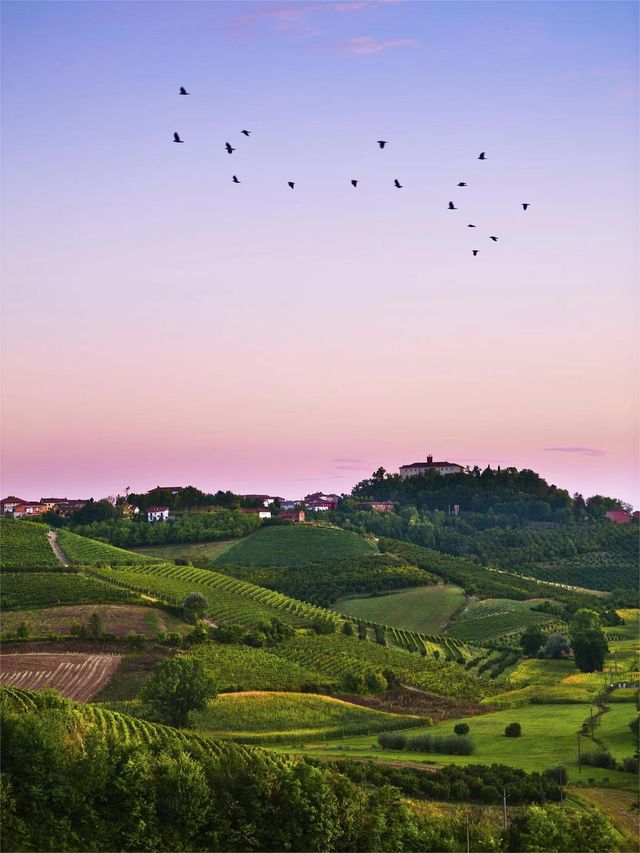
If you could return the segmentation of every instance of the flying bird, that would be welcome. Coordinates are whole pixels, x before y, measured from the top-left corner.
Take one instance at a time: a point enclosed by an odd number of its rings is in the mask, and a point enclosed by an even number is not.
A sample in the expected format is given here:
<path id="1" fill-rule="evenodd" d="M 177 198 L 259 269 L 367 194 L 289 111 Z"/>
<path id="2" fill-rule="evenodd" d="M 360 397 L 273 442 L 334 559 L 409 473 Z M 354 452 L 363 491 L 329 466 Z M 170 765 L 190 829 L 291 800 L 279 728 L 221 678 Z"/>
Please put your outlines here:
<path id="1" fill-rule="evenodd" d="M 448 205 L 448 209 L 451 210 L 455 210 L 457 209 L 452 201 L 450 201 Z"/>
<path id="2" fill-rule="evenodd" d="M 384 148 L 387 143 L 387 141 L 385 140 L 378 140 L 377 143 L 381 149 L 385 149 Z"/>
<path id="3" fill-rule="evenodd" d="M 182 143 L 184 142 L 180 137 L 178 132 L 174 132 L 173 137 L 173 142 L 176 143 Z"/>
<path id="4" fill-rule="evenodd" d="M 478 158 L 478 159 L 483 160 L 487 159 L 486 158 L 485 152 L 481 152 Z"/>
<path id="5" fill-rule="evenodd" d="M 490 238 L 492 241 L 496 242 L 498 241 L 498 237 L 492 235 Z"/>
<path id="6" fill-rule="evenodd" d="M 246 130 L 242 130 L 241 133 L 246 136 L 250 136 L 250 131 Z"/>
<path id="7" fill-rule="evenodd" d="M 479 250 L 472 250 L 472 252 L 473 256 L 477 256 Z"/>
<path id="8" fill-rule="evenodd" d="M 351 184 L 354 188 L 357 187 L 358 181 L 359 180 L 352 179 L 351 182 Z"/>
<path id="9" fill-rule="evenodd" d="M 525 212 L 530 205 L 529 203 L 524 203 L 523 202 L 522 207 Z"/>
<path id="10" fill-rule="evenodd" d="M 294 189 L 295 183 L 291 181 L 290 182 L 289 180 L 288 185 L 291 189 Z"/>
<path id="11" fill-rule="evenodd" d="M 233 175 L 232 178 L 233 183 L 234 183 L 238 184 L 242 182 L 240 182 L 236 175 Z"/>
<path id="12" fill-rule="evenodd" d="M 190 94 L 186 89 L 185 87 L 181 86 L 179 90 L 179 94 L 182 95 L 190 95 Z"/>
<path id="13" fill-rule="evenodd" d="M 477 227 L 473 224 L 468 224 L 467 227 L 470 228 L 474 228 Z"/>
<path id="14" fill-rule="evenodd" d="M 394 183 L 395 187 L 398 188 L 402 188 L 402 186 L 397 178 L 396 180 L 395 178 Z"/>
<path id="15" fill-rule="evenodd" d="M 229 144 L 231 143 L 226 142 L 225 144 L 225 148 L 228 153 L 231 154 L 236 150 Z"/>
<path id="16" fill-rule="evenodd" d="M 468 185 L 464 182 L 460 182 L 456 185 L 459 187 L 465 187 Z"/>

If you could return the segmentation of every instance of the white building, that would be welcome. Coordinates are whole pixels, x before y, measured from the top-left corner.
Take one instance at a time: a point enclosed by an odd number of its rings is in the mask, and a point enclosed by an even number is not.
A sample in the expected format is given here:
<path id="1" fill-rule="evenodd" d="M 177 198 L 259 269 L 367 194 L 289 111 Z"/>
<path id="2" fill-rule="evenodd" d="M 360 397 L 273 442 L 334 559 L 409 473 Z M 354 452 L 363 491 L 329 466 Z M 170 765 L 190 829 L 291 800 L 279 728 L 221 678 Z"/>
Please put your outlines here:
<path id="1" fill-rule="evenodd" d="M 152 506 L 148 508 L 147 515 L 149 522 L 156 521 L 164 521 L 168 520 L 169 516 L 169 508 L 164 506 Z"/>
<path id="2" fill-rule="evenodd" d="M 242 512 L 249 514 L 253 514 L 257 515 L 261 519 L 271 519 L 272 515 L 270 510 L 258 508 L 242 508 Z"/>
<path id="3" fill-rule="evenodd" d="M 464 467 L 456 463 L 445 461 L 440 461 L 434 462 L 433 457 L 429 455 L 426 462 L 416 462 L 401 466 L 399 470 L 400 476 L 403 478 L 422 475 L 430 471 L 436 471 L 441 475 L 449 475 L 463 473 Z"/>

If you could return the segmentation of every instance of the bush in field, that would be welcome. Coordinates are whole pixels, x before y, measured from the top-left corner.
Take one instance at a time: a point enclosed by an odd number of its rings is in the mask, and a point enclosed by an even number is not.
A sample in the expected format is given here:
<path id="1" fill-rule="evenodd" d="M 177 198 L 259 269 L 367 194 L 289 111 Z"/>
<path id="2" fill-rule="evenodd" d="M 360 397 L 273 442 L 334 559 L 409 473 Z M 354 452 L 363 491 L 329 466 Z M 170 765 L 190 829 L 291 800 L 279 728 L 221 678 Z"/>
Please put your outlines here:
<path id="1" fill-rule="evenodd" d="M 568 770 L 562 765 L 556 765 L 558 766 L 545 770 L 543 773 L 544 778 L 551 780 L 562 786 L 566 785 L 568 782 Z"/>
<path id="2" fill-rule="evenodd" d="M 354 628 L 351 622 L 348 621 L 343 624 L 341 633 L 347 636 L 353 636 L 355 632 L 354 633 Z"/>
<path id="3" fill-rule="evenodd" d="M 471 755 L 475 750 L 475 745 L 471 738 L 465 735 L 459 735 L 447 736 L 427 734 L 422 734 L 407 738 L 407 750 L 421 752 L 460 755 Z"/>
<path id="4" fill-rule="evenodd" d="M 466 735 L 469 733 L 470 729 L 469 725 L 465 723 L 459 723 L 454 726 L 454 733 L 457 735 Z"/>
<path id="5" fill-rule="evenodd" d="M 384 749 L 402 750 L 406 748 L 407 742 L 407 736 L 403 733 L 390 733 L 382 733 L 378 735 L 378 744 Z"/>
<path id="6" fill-rule="evenodd" d="M 341 687 L 346 693 L 363 694 L 367 692 L 367 687 L 363 673 L 359 672 L 345 672 L 342 678 Z"/>
<path id="7" fill-rule="evenodd" d="M 160 720 L 176 727 L 183 727 L 188 724 L 190 712 L 205 709 L 208 699 L 216 697 L 217 693 L 215 683 L 211 677 L 207 675 L 202 662 L 195 658 L 180 656 L 168 660 L 156 667 L 141 693 L 142 701 L 147 704 L 153 715 L 157 716 Z"/>
<path id="8" fill-rule="evenodd" d="M 606 769 L 615 769 L 616 765 L 615 758 L 606 750 L 598 750 L 596 751 L 586 752 L 581 755 L 580 762 L 583 765 L 598 767 Z"/>
<path id="9" fill-rule="evenodd" d="M 627 757 L 622 760 L 620 769 L 624 772 L 632 773 L 637 774 L 639 771 L 639 765 L 640 763 L 638 757 Z"/>
<path id="10" fill-rule="evenodd" d="M 29 636 L 29 628 L 26 622 L 21 622 L 16 631 L 16 638 L 19 640 L 27 640 Z"/>
<path id="11" fill-rule="evenodd" d="M 516 738 L 521 736 L 522 732 L 521 724 L 517 722 L 508 724 L 505 728 L 505 736 L 510 737 Z"/>
<path id="12" fill-rule="evenodd" d="M 388 688 L 388 683 L 385 677 L 381 673 L 370 671 L 365 676 L 365 683 L 367 690 L 371 693 L 380 693 L 385 692 Z"/>
<path id="13" fill-rule="evenodd" d="M 207 611 L 207 601 L 204 595 L 199 592 L 192 592 L 185 597 L 182 605 L 185 618 L 188 621 L 194 622 L 203 617 Z"/>

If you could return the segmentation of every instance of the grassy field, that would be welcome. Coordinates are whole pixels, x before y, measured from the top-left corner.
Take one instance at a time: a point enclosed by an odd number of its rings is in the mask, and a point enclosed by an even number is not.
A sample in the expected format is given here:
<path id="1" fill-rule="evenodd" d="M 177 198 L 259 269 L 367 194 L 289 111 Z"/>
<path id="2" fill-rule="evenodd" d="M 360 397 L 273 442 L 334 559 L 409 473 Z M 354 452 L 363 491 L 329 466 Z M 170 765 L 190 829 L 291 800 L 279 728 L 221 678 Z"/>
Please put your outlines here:
<path id="1" fill-rule="evenodd" d="M 391 728 L 405 728 L 424 725 L 423 718 L 404 715 L 396 715 L 369 709 L 326 696 L 306 694 L 263 692 L 223 694 L 210 703 L 206 710 L 193 716 L 194 729 L 201 734 L 248 743 L 258 743 L 309 740 L 377 732 Z"/>
<path id="2" fill-rule="evenodd" d="M 196 543 L 185 543 L 138 547 L 130 549 L 133 553 L 144 555 L 166 561 L 182 558 L 187 560 L 200 559 L 214 560 L 223 554 L 231 547 L 237 544 L 239 540 L 232 540 Z"/>
<path id="3" fill-rule="evenodd" d="M 54 554 L 47 537 L 48 527 L 44 525 L 21 520 L 7 519 L 2 518 L 0 522 L 0 570 L 5 571 L 17 570 L 22 571 L 43 571 L 49 569 L 60 570 L 62 566 Z"/>
<path id="4" fill-rule="evenodd" d="M 63 552 L 71 564 L 80 565 L 95 565 L 99 563 L 106 565 L 128 565 L 145 564 L 153 562 L 152 558 L 81 536 L 63 529 L 57 532 L 58 542 Z"/>
<path id="5" fill-rule="evenodd" d="M 131 602 L 140 598 L 136 594 L 84 576 L 76 573 L 32 572 L 8 573 L 3 574 L 0 600 L 3 611 L 23 610 L 48 607 L 64 604 L 97 604 L 115 602 Z"/>
<path id="6" fill-rule="evenodd" d="M 284 691 L 299 691 L 303 685 L 320 684 L 332 684 L 332 679 L 313 670 L 272 654 L 265 650 L 244 645 L 229 645 L 217 643 L 208 643 L 194 648 L 189 655 L 202 661 L 210 675 L 214 678 L 219 691 L 265 690 Z"/>
<path id="7" fill-rule="evenodd" d="M 501 763 L 531 772 L 543 770 L 561 763 L 567 767 L 571 781 L 592 778 L 600 782 L 606 777 L 614 787 L 633 789 L 637 781 L 633 775 L 616 770 L 606 770 L 585 766 L 580 774 L 577 765 L 577 734 L 589 713 L 584 705 L 530 705 L 521 708 L 450 720 L 424 730 L 418 729 L 411 733 L 452 734 L 455 723 L 464 722 L 470 726 L 470 734 L 476 745 L 476 752 L 470 756 L 453 756 L 418 753 L 403 753 L 381 749 L 375 740 L 368 736 L 350 737 L 341 741 L 329 741 L 321 745 L 308 744 L 307 750 L 320 750 L 325 754 L 347 754 L 352 758 L 366 757 L 385 760 L 419 762 L 436 765 L 446 764 Z M 512 722 L 521 722 L 523 735 L 519 738 L 509 738 L 504 735 L 505 726 Z M 581 737 L 582 751 L 589 747 L 590 739 Z"/>
<path id="8" fill-rule="evenodd" d="M 342 599 L 336 602 L 332 609 L 343 614 L 376 622 L 419 632 L 436 634 L 440 632 L 451 616 L 463 603 L 465 599 L 464 591 L 458 586 L 439 584 L 398 591 L 388 595 L 362 598 L 352 597 Z"/>
<path id="9" fill-rule="evenodd" d="M 251 566 L 302 566 L 325 565 L 337 559 L 373 553 L 377 550 L 375 544 L 353 533 L 339 529 L 312 525 L 268 526 L 238 542 L 218 557 L 217 564 L 231 564 Z"/>
<path id="10" fill-rule="evenodd" d="M 550 615 L 531 610 L 534 605 L 540 603 L 538 599 L 527 601 L 519 601 L 507 599 L 485 599 L 473 602 L 451 623 L 447 630 L 448 634 L 464 641 L 482 641 L 494 639 L 503 635 L 515 632 L 521 633 L 530 625 L 541 625 L 555 619 Z"/>
<path id="11" fill-rule="evenodd" d="M 610 710 L 602 715 L 600 725 L 595 728 L 594 734 L 597 740 L 601 741 L 618 761 L 632 756 L 637 746 L 634 742 L 634 737 L 628 725 L 638 716 L 638 711 L 634 703 L 610 705 Z"/>
<path id="12" fill-rule="evenodd" d="M 23 622 L 27 623 L 30 639 L 44 637 L 49 634 L 69 635 L 72 624 L 86 622 L 93 613 L 97 612 L 101 619 L 103 632 L 122 636 L 132 632 L 143 634 L 148 637 L 155 637 L 159 631 L 186 633 L 192 627 L 166 612 L 152 607 L 129 605 L 88 604 L 76 605 L 54 607 L 37 610 L 25 610 L 9 611 L 1 615 L 2 634 L 11 633 Z"/>

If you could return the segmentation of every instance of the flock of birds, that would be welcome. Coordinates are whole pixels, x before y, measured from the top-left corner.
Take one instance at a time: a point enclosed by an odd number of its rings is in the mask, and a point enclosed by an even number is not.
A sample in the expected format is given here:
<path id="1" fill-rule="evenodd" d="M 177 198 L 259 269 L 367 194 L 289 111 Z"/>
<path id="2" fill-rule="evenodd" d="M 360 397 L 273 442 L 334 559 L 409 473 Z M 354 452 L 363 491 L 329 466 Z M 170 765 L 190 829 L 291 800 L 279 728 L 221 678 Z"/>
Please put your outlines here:
<path id="1" fill-rule="evenodd" d="M 230 156 L 236 150 L 229 142 L 225 142 L 225 149 Z M 182 144 L 184 141 L 180 136 L 178 132 L 173 132 L 173 142 Z M 388 144 L 388 140 L 377 140 L 377 144 L 381 150 Z M 182 85 L 179 89 L 179 95 L 184 96 L 191 95 Z M 453 201 L 449 201 L 447 210 L 458 210 Z M 477 158 L 483 161 L 487 159 L 486 152 L 482 151 Z M 246 137 L 251 136 L 251 131 L 244 129 L 239 132 Z M 397 178 L 394 181 L 394 186 L 399 189 L 404 188 Z M 357 188 L 359 181 L 351 178 L 350 183 L 352 187 Z M 239 185 L 241 182 L 236 175 L 232 175 L 232 182 Z M 467 187 L 467 183 L 463 181 L 457 182 L 457 187 L 462 188 Z M 522 208 L 525 212 L 530 207 L 530 203 L 522 203 Z M 498 237 L 494 235 L 489 235 L 489 239 L 494 242 L 498 242 Z M 293 190 L 295 187 L 295 181 L 288 181 L 287 184 Z M 478 255 L 479 249 L 471 249 L 473 257 Z M 476 228 L 476 224 L 468 224 L 467 228 Z"/>

